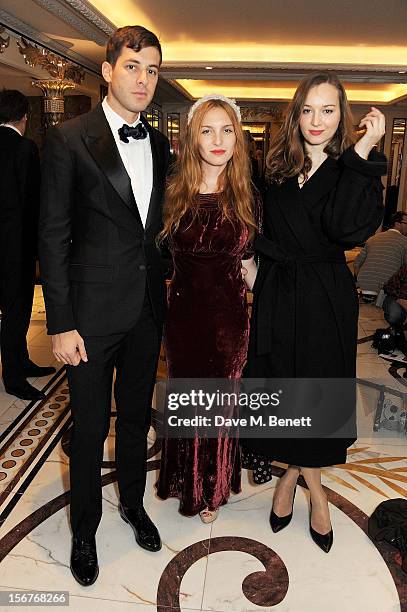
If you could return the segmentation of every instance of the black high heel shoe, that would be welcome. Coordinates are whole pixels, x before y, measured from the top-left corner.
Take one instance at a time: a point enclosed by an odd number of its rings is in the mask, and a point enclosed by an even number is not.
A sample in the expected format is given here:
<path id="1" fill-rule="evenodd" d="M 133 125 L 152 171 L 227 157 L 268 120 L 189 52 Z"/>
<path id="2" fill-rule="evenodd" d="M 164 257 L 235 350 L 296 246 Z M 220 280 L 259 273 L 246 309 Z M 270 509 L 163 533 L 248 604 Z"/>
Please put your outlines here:
<path id="1" fill-rule="evenodd" d="M 287 515 L 280 517 L 275 514 L 272 507 L 270 514 L 269 521 L 273 532 L 276 533 L 280 531 L 286 527 L 290 522 L 292 518 L 293 514 L 293 510 L 294 502 L 297 486 L 296 484 L 295 487 L 293 497 L 291 513 Z"/>
<path id="2" fill-rule="evenodd" d="M 322 534 L 316 531 L 311 525 L 312 504 L 310 500 L 310 508 L 309 527 L 311 536 L 313 540 L 325 553 L 329 552 L 332 546 L 333 542 L 333 528 L 326 534 Z"/>

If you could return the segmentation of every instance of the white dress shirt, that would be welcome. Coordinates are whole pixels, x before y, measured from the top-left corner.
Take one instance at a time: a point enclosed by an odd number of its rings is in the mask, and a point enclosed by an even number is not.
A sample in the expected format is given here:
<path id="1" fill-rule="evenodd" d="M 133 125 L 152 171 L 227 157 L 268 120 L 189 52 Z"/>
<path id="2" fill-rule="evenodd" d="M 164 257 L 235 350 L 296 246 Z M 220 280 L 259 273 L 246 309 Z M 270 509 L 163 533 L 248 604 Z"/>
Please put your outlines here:
<path id="1" fill-rule="evenodd" d="M 110 107 L 105 96 L 102 103 L 102 107 L 116 143 L 120 155 L 126 170 L 130 178 L 133 193 L 143 225 L 145 227 L 152 189 L 153 179 L 153 171 L 151 147 L 149 133 L 145 139 L 137 140 L 129 136 L 128 143 L 123 142 L 120 138 L 118 131 L 126 122 Z M 130 127 L 134 127 L 141 122 L 140 116 L 137 121 L 131 124 Z"/>

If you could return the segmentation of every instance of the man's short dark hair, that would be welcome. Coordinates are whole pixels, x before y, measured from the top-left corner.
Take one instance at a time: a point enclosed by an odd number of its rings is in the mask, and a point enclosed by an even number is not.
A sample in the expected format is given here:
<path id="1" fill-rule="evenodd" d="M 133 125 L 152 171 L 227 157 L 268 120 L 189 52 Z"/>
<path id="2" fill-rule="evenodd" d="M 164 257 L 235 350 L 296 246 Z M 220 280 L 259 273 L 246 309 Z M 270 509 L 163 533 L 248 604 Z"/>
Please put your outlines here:
<path id="1" fill-rule="evenodd" d="M 407 212 L 403 211 L 398 211 L 392 215 L 391 220 L 390 218 L 391 223 L 390 227 L 395 227 L 393 226 L 397 223 L 403 222 L 404 221 L 404 217 L 407 217 Z"/>
<path id="2" fill-rule="evenodd" d="M 27 97 L 17 90 L 9 90 L 3 89 L 0 93 L 0 123 L 5 123 L 18 122 L 28 113 L 29 105 Z"/>
<path id="3" fill-rule="evenodd" d="M 138 52 L 142 49 L 148 47 L 155 47 L 158 51 L 160 55 L 160 65 L 162 61 L 162 52 L 160 43 L 156 35 L 152 32 L 141 26 L 127 26 L 117 29 L 110 37 L 107 44 L 106 53 L 106 61 L 114 66 L 124 46 Z"/>

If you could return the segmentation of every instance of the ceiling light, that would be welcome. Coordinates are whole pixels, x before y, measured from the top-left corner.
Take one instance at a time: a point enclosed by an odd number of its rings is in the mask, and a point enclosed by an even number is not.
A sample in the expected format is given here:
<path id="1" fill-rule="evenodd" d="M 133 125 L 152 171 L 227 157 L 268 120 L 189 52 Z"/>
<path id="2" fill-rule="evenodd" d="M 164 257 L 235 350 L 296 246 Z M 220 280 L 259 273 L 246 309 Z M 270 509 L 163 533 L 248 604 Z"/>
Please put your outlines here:
<path id="1" fill-rule="evenodd" d="M 357 66 L 376 64 L 382 66 L 389 65 L 401 70 L 406 69 L 407 63 L 407 45 L 403 46 L 327 45 L 273 45 L 241 41 L 233 43 L 199 43 L 195 41 L 173 41 L 166 39 L 165 44 L 165 63 L 178 62 L 185 63 L 186 55 L 186 46 L 188 46 L 187 58 L 189 62 L 197 62 L 211 66 L 211 62 L 254 62 L 258 65 L 264 62 L 271 64 L 299 63 L 304 64 L 325 64 L 326 68 L 333 68 L 339 64 Z"/>
<path id="2" fill-rule="evenodd" d="M 235 99 L 242 100 L 252 99 L 256 100 L 283 101 L 290 100 L 293 96 L 298 83 L 286 81 L 282 82 L 270 82 L 247 81 L 243 82 L 233 81 L 216 81 L 216 92 Z M 348 98 L 350 102 L 388 104 L 397 99 L 407 96 L 407 84 L 403 83 L 399 84 L 389 83 L 376 85 L 360 83 L 348 83 L 344 82 Z M 212 90 L 213 80 L 176 79 L 176 81 L 193 98 L 197 99 L 207 94 Z"/>
<path id="3" fill-rule="evenodd" d="M 205 69 L 207 70 L 211 70 L 214 68 L 211 66 L 206 66 Z"/>

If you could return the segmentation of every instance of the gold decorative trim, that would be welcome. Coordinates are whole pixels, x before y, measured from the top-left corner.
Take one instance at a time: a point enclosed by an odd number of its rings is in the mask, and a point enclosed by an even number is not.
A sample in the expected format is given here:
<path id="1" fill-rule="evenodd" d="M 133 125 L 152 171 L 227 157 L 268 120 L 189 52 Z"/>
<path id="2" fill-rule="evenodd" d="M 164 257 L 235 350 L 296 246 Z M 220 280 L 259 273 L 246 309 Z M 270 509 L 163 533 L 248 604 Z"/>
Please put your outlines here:
<path id="1" fill-rule="evenodd" d="M 64 81 L 71 81 L 72 83 L 81 84 L 86 76 L 84 70 L 80 67 L 72 64 L 63 58 L 41 47 L 41 48 L 28 42 L 23 36 L 17 43 L 20 53 L 24 58 L 26 64 L 32 67 L 39 66 L 46 70 L 51 77 Z"/>
<path id="2" fill-rule="evenodd" d="M 64 113 L 64 94 L 66 90 L 75 88 L 75 84 L 71 81 L 54 79 L 56 80 L 38 80 L 32 81 L 32 85 L 41 89 L 44 95 L 44 109 L 46 125 L 46 128 L 57 125 L 62 121 Z"/>
<path id="3" fill-rule="evenodd" d="M 383 455 L 384 456 L 370 457 L 349 461 L 344 464 L 338 464 L 334 466 L 335 470 L 340 470 L 350 479 L 356 481 L 364 488 L 366 488 L 386 498 L 390 497 L 388 493 L 374 484 L 375 479 L 400 495 L 407 498 L 407 489 L 397 483 L 407 483 L 407 475 L 404 475 L 407 469 L 404 464 L 397 467 L 383 467 L 383 464 L 389 464 L 397 462 L 405 463 L 406 455 L 393 456 Z M 348 481 L 329 470 L 323 469 L 322 471 L 325 477 L 349 489 L 355 490 L 355 486 Z M 348 450 L 348 458 L 353 455 L 364 452 L 369 451 L 369 446 L 354 448 Z M 367 478 L 369 476 L 373 478 L 373 482 Z"/>

